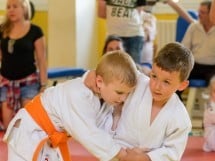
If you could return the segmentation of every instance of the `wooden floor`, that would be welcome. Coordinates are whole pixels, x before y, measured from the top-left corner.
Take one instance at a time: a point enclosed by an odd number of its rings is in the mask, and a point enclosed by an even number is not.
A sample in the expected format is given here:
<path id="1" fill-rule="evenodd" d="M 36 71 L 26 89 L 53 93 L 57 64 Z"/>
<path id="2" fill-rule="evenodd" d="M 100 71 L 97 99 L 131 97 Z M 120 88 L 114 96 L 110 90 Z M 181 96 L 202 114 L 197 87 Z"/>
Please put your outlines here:
<path id="1" fill-rule="evenodd" d="M 198 136 L 190 136 L 189 138 L 187 147 L 185 152 L 183 156 L 181 161 L 215 161 L 215 152 L 213 152 L 207 153 L 202 151 L 203 138 Z M 69 143 L 70 155 L 71 153 L 72 159 L 74 161 L 98 161 L 97 159 L 90 154 L 78 143 L 74 141 L 70 140 Z M 7 161 L 7 148 L 6 144 L 2 142 L 3 133 L 1 131 L 0 133 L 0 161 Z"/>

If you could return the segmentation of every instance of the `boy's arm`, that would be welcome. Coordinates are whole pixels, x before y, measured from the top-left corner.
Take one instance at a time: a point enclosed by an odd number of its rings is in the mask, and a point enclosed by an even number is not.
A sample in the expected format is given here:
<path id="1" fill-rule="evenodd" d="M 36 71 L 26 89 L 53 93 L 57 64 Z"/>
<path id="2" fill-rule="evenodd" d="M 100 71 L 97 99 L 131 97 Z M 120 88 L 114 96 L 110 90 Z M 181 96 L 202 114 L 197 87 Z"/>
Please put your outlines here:
<path id="1" fill-rule="evenodd" d="M 105 20 L 106 16 L 106 1 L 104 0 L 97 0 L 98 6 L 98 17 L 100 18 L 104 18 Z"/>
<path id="2" fill-rule="evenodd" d="M 210 11 L 210 17 L 211 21 L 215 26 L 215 0 L 213 0 L 212 3 Z"/>

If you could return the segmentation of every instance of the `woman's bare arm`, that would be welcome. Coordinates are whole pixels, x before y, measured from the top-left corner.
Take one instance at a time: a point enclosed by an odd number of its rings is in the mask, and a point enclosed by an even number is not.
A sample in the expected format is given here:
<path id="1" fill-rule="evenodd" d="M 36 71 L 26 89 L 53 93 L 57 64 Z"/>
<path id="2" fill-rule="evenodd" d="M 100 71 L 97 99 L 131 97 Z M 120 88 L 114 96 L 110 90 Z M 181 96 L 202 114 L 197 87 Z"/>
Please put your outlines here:
<path id="1" fill-rule="evenodd" d="M 106 16 L 106 1 L 104 0 L 97 0 L 98 6 L 98 17 L 100 18 L 104 18 L 105 20 Z"/>
<path id="2" fill-rule="evenodd" d="M 166 0 L 165 3 L 166 3 L 176 11 L 179 15 L 179 16 L 183 17 L 186 21 L 190 23 L 195 22 L 195 18 L 194 20 L 185 9 L 184 11 L 184 7 L 183 9 L 178 3 L 176 3 L 172 0 Z"/>

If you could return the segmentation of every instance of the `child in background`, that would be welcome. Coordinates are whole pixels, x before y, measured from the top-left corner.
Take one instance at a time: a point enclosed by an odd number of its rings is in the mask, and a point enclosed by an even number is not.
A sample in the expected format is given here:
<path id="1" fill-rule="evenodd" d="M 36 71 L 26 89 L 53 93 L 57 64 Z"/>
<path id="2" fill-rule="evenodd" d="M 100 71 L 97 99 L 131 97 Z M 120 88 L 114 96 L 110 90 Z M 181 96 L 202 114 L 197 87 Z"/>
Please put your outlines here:
<path id="1" fill-rule="evenodd" d="M 123 41 L 119 36 L 115 35 L 110 35 L 106 38 L 103 50 L 103 55 L 107 52 L 111 51 L 120 50 L 125 51 L 123 43 Z"/>
<path id="2" fill-rule="evenodd" d="M 141 57 L 141 62 L 142 70 L 143 70 L 145 74 L 149 76 L 150 72 L 151 72 L 153 57 L 154 57 L 155 45 L 154 41 L 156 36 L 157 31 L 156 26 L 156 22 L 157 22 L 156 18 L 151 12 L 153 6 L 144 6 L 144 11 L 142 12 L 143 26 L 145 34 L 144 40 L 143 49 Z"/>
<path id="3" fill-rule="evenodd" d="M 209 88 L 209 100 L 207 101 L 204 113 L 204 117 L 203 121 L 204 125 L 204 142 L 203 149 L 206 153 L 207 152 L 215 151 L 215 76 L 213 76 L 210 81 Z"/>
<path id="4" fill-rule="evenodd" d="M 96 119 L 101 106 L 100 99 L 102 99 L 111 105 L 116 106 L 124 102 L 129 93 L 133 90 L 137 82 L 137 70 L 135 64 L 132 59 L 127 53 L 120 51 L 114 51 L 114 52 L 104 55 L 96 68 L 96 86 L 99 88 L 96 94 L 84 85 L 85 75 L 81 78 L 73 79 L 49 88 L 39 95 L 34 98 L 27 106 L 19 111 L 10 123 L 3 140 L 8 144 L 8 161 L 30 161 L 45 160 L 47 159 L 51 161 L 66 161 L 70 160 L 67 145 L 67 136 L 69 135 L 78 141 L 90 152 L 101 160 L 104 161 L 110 160 L 115 157 L 119 159 L 126 155 L 125 151 L 105 132 L 97 128 L 96 124 L 99 120 Z"/>
<path id="5" fill-rule="evenodd" d="M 108 52 L 110 51 L 119 50 L 125 51 L 124 44 L 123 45 L 123 40 L 117 35 L 110 35 L 106 38 L 103 50 L 103 55 Z M 147 75 L 149 75 L 150 70 L 148 69 L 150 68 L 147 62 L 147 66 L 146 64 L 141 65 L 143 64 L 137 64 L 136 62 L 136 66 L 139 71 Z M 150 59 L 152 58 L 147 57 Z"/>

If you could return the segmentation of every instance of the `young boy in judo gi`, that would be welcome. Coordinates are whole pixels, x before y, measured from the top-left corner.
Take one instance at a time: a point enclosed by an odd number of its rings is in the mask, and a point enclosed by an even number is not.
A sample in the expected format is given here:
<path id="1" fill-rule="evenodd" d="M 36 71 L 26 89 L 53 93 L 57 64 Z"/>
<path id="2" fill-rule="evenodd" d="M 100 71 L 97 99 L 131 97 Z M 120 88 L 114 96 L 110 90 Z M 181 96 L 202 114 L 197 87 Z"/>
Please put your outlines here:
<path id="1" fill-rule="evenodd" d="M 209 88 L 209 100 L 206 102 L 205 107 L 203 118 L 204 128 L 204 140 L 203 149 L 206 153 L 207 152 L 215 151 L 215 76 L 213 76 L 210 81 Z"/>
<path id="2" fill-rule="evenodd" d="M 122 108 L 121 117 L 115 130 L 113 137 L 119 144 L 126 148 L 128 156 L 122 159 L 122 161 L 179 161 L 181 158 L 187 143 L 188 135 L 191 130 L 192 125 L 189 116 L 185 107 L 175 92 L 178 90 L 183 90 L 189 85 L 188 77 L 193 67 L 194 59 L 191 51 L 186 48 L 182 45 L 178 43 L 169 43 L 162 48 L 154 59 L 149 79 L 143 74 L 140 73 L 138 77 L 138 82 L 134 92 L 131 93 L 126 100 Z M 106 119 L 107 123 L 111 119 Z M 93 85 L 89 82 L 88 82 L 91 87 Z"/>
<path id="3" fill-rule="evenodd" d="M 106 161 L 110 160 L 115 157 L 119 159 L 126 155 L 126 151 L 113 141 L 112 137 L 102 130 L 97 128 L 96 123 L 97 113 L 101 107 L 100 99 L 102 99 L 111 105 L 116 106 L 124 102 L 129 93 L 132 92 L 137 82 L 137 70 L 135 64 L 129 55 L 122 51 L 116 51 L 102 57 L 96 69 L 96 84 L 99 89 L 97 94 L 84 85 L 85 74 L 82 78 L 73 79 L 49 88 L 39 95 L 34 98 L 27 106 L 19 111 L 10 123 L 3 140 L 8 144 L 8 161 L 69 161 L 70 157 L 68 153 L 67 144 L 67 138 L 70 136 L 78 141 L 90 152 L 101 160 Z"/>
<path id="4" fill-rule="evenodd" d="M 120 121 L 116 130 L 116 135 L 113 137 L 124 147 L 128 147 L 131 149 L 127 149 L 128 156 L 122 161 L 180 161 L 186 146 L 189 133 L 192 127 L 188 113 L 183 103 L 175 92 L 178 90 L 180 91 L 185 89 L 189 84 L 188 78 L 194 64 L 194 59 L 190 50 L 178 43 L 169 43 L 162 48 L 154 59 L 153 62 L 152 69 L 149 80 L 145 82 L 139 82 L 134 93 L 126 100 Z M 138 101 L 137 97 L 142 97 Z M 133 147 L 139 147 L 140 149 L 135 148 Z"/>

